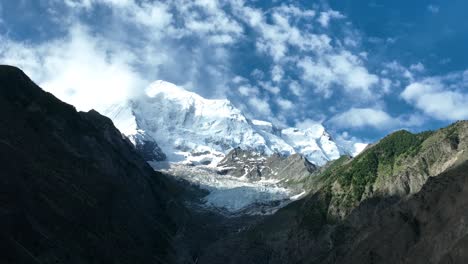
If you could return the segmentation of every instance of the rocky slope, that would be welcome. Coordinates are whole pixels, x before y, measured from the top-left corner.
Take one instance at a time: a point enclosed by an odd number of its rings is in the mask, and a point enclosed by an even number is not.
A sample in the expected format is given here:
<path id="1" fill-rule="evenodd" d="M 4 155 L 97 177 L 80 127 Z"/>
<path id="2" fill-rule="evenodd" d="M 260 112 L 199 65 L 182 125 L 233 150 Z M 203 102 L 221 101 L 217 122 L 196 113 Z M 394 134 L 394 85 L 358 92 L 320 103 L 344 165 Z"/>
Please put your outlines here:
<path id="1" fill-rule="evenodd" d="M 433 132 L 414 134 L 404 131 L 399 131 L 386 137 L 354 158 L 344 157 L 318 170 L 309 177 L 304 184 L 310 186 L 311 192 L 306 198 L 292 203 L 248 230 L 228 237 L 207 247 L 202 255 L 202 260 L 209 263 L 411 263 L 412 259 L 418 263 L 451 263 L 446 261 L 453 260 L 457 263 L 463 263 L 465 256 L 461 250 L 466 232 L 464 223 L 466 215 L 463 210 L 465 206 L 463 195 L 466 188 L 468 151 L 468 121 L 460 121 L 446 128 Z M 226 258 L 224 252 L 236 251 L 233 256 Z"/>
<path id="2" fill-rule="evenodd" d="M 428 180 L 421 190 L 408 200 L 404 200 L 389 207 L 362 206 L 345 221 L 340 231 L 342 235 L 339 240 L 335 241 L 335 248 L 323 262 L 328 263 L 424 263 L 466 263 L 468 259 L 468 202 L 468 162 L 464 162 L 456 167 Z"/>
<path id="3" fill-rule="evenodd" d="M 235 148 L 227 154 L 223 160 L 221 160 L 217 166 L 220 174 L 226 174 L 237 177 L 246 178 L 251 180 L 272 179 L 286 181 L 299 181 L 305 179 L 318 169 L 318 167 L 299 154 L 294 154 L 286 156 L 283 156 L 279 154 L 267 155 L 262 155 L 258 153 Z"/>
<path id="4" fill-rule="evenodd" d="M 406 131 L 398 131 L 384 138 L 347 164 L 328 171 L 322 177 L 327 184 L 327 188 L 332 195 L 331 205 L 329 213 L 335 217 L 343 217 L 361 202 L 369 198 L 377 196 L 389 196 L 404 197 L 419 191 L 429 177 L 435 176 L 460 163 L 468 160 L 468 122 L 460 121 L 446 128 L 433 132 L 426 132 L 418 134 L 412 134 Z"/>
<path id="5" fill-rule="evenodd" d="M 361 149 L 363 145 L 344 144 L 346 147 L 336 143 L 325 130 L 322 125 L 317 124 L 307 129 L 288 128 L 280 129 L 269 122 L 249 119 L 228 100 L 215 100 L 207 99 L 168 82 L 156 81 L 147 88 L 145 93 L 127 104 L 115 105 L 105 110 L 104 114 L 112 119 L 118 128 L 135 142 L 134 138 L 145 137 L 149 142 L 154 141 L 158 143 L 170 162 L 182 162 L 193 165 L 210 164 L 216 165 L 231 150 L 237 147 L 264 155 L 278 154 L 283 155 L 302 154 L 311 162 L 317 165 L 322 165 L 331 160 L 337 159 L 340 155 L 356 153 Z"/>
<path id="6" fill-rule="evenodd" d="M 174 259 L 175 249 L 171 244 L 174 236 L 187 217 L 187 212 L 177 194 L 185 193 L 176 182 L 154 171 L 135 151 L 132 145 L 113 125 L 111 120 L 94 111 L 78 112 L 73 107 L 58 100 L 52 95 L 41 90 L 19 69 L 7 66 L 0 66 L 0 168 L 0 263 L 167 263 Z"/>

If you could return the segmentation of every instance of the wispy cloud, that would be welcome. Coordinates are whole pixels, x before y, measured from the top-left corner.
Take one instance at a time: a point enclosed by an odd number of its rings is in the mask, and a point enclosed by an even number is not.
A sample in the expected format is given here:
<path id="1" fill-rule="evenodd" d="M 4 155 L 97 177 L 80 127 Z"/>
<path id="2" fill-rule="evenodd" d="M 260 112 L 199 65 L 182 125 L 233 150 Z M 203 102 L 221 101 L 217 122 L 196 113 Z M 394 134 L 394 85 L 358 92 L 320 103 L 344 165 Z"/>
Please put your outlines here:
<path id="1" fill-rule="evenodd" d="M 331 19 L 341 19 L 346 17 L 339 12 L 334 10 L 326 10 L 328 11 L 321 12 L 320 15 L 317 20 L 323 27 L 328 27 Z"/>
<path id="2" fill-rule="evenodd" d="M 364 66 L 362 59 L 348 51 L 342 51 L 338 53 L 326 54 L 315 60 L 307 57 L 298 61 L 298 65 L 303 71 L 302 77 L 304 81 L 313 83 L 316 91 L 323 94 L 325 97 L 329 97 L 332 93 L 335 86 L 341 87 L 348 92 L 357 92 L 366 97 L 369 97 L 372 88 L 379 82 L 379 78 L 377 75 L 369 73 L 367 69 Z"/>
<path id="3" fill-rule="evenodd" d="M 356 129 L 369 128 L 373 128 L 381 130 L 419 126 L 424 122 L 424 118 L 419 115 L 408 115 L 393 117 L 383 110 L 374 108 L 352 108 L 344 112 L 334 116 L 328 121 L 336 127 Z"/>
<path id="4" fill-rule="evenodd" d="M 293 125 L 308 120 L 328 120 L 329 124 L 339 129 L 370 127 L 377 130 L 402 126 L 417 126 L 422 118 L 418 115 L 398 115 L 391 113 L 385 104 L 387 97 L 398 97 L 402 104 L 409 103 L 420 113 L 446 120 L 465 116 L 461 110 L 430 106 L 428 96 L 442 94 L 451 98 L 450 104 L 463 109 L 466 105 L 455 97 L 466 98 L 466 93 L 443 82 L 442 88 L 429 82 L 428 69 L 419 61 L 403 64 L 397 58 L 371 65 L 372 52 L 366 49 L 361 36 L 347 16 L 323 4 L 305 5 L 293 2 L 274 2 L 266 7 L 256 1 L 188 0 L 150 1 L 144 0 L 43 0 L 51 23 L 57 26 L 48 39 L 36 40 L 12 38 L 7 35 L 0 35 L 0 62 L 20 66 L 43 87 L 82 109 L 97 108 L 104 104 L 120 101 L 140 92 L 151 81 L 161 79 L 176 83 L 207 97 L 228 98 L 252 117 Z M 426 87 L 421 93 L 414 92 L 418 85 Z"/>

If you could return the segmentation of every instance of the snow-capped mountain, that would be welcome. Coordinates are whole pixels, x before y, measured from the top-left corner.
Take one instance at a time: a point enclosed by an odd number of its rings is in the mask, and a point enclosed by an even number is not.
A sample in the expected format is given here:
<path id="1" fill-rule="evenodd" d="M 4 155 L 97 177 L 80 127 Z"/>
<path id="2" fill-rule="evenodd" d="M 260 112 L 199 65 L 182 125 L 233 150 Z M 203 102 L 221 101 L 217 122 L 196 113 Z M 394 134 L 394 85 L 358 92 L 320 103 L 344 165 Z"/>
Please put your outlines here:
<path id="1" fill-rule="evenodd" d="M 160 147 L 167 157 L 167 161 L 194 164 L 216 165 L 231 150 L 238 147 L 242 149 L 256 152 L 265 155 L 270 155 L 276 153 L 287 156 L 296 153 L 302 154 L 311 162 L 319 166 L 324 165 L 327 161 L 336 159 L 343 154 L 353 154 L 356 149 L 342 147 L 335 143 L 322 125 L 316 124 L 306 129 L 290 128 L 280 129 L 269 122 L 249 119 L 227 99 L 219 100 L 207 99 L 173 84 L 163 81 L 156 81 L 149 86 L 143 95 L 126 104 L 112 106 L 103 113 L 110 117 L 118 128 L 136 145 L 140 142 L 157 142 L 156 147 L 151 147 L 158 152 Z"/>

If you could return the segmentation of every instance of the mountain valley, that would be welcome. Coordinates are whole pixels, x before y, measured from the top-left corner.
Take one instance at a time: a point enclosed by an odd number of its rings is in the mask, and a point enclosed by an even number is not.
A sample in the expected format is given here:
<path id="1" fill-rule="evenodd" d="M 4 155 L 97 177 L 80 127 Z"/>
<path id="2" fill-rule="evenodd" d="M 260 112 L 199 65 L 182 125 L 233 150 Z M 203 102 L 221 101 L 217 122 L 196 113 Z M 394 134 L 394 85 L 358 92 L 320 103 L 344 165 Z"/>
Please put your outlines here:
<path id="1" fill-rule="evenodd" d="M 107 118 L 96 111 L 80 112 L 41 89 L 19 69 L 11 66 L 0 66 L 0 162 L 2 169 L 0 180 L 0 210 L 2 226 L 0 232 L 0 263 L 336 263 L 465 263 L 468 259 L 468 209 L 468 121 L 458 121 L 445 128 L 415 134 L 404 130 L 397 131 L 370 145 L 335 142 L 321 124 L 306 129 L 277 127 L 267 121 L 251 120 L 227 100 L 210 100 L 163 81 L 154 82 L 142 97 L 117 105 L 107 106 L 101 111 Z"/>

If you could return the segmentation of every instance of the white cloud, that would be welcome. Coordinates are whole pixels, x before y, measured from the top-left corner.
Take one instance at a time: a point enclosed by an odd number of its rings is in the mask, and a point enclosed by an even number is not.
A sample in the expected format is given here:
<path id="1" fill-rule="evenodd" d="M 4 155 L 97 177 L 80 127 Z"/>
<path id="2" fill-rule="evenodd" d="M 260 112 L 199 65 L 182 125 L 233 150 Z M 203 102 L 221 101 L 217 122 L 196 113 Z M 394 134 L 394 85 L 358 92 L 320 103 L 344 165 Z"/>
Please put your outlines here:
<path id="1" fill-rule="evenodd" d="M 92 0 L 64 0 L 64 3 L 69 6 L 73 8 L 84 8 L 89 9 L 91 8 L 94 1 Z"/>
<path id="2" fill-rule="evenodd" d="M 258 88 L 250 86 L 251 85 L 245 84 L 247 85 L 241 85 L 238 89 L 239 93 L 243 96 L 255 96 L 259 94 Z"/>
<path id="3" fill-rule="evenodd" d="M 321 12 L 320 15 L 317 20 L 323 27 L 327 27 L 329 26 L 329 22 L 333 19 L 341 19 L 346 17 L 339 12 L 334 10 L 326 10 L 328 11 Z"/>
<path id="4" fill-rule="evenodd" d="M 359 92 L 364 95 L 369 96 L 371 93 L 371 88 L 379 82 L 379 76 L 369 73 L 367 69 L 364 67 L 361 59 L 347 51 L 342 51 L 341 53 L 325 55 L 322 57 L 315 61 L 308 57 L 303 59 L 298 62 L 298 66 L 304 71 L 302 77 L 304 81 L 309 82 L 315 85 L 315 90 L 327 97 L 331 96 L 333 85 L 337 85 L 343 87 L 348 92 Z"/>
<path id="5" fill-rule="evenodd" d="M 243 33 L 243 28 L 231 15 L 224 11 L 219 1 L 215 0 L 197 0 L 199 1 L 178 0 L 175 5 L 184 21 L 186 34 L 190 34 L 197 33 L 206 36 L 209 42 L 215 44 L 230 44 L 236 42 Z"/>
<path id="6" fill-rule="evenodd" d="M 402 77 L 408 80 L 408 81 L 412 81 L 414 78 L 414 73 L 412 72 L 407 68 L 396 61 L 391 61 L 393 62 L 384 63 L 383 65 L 385 69 L 380 72 L 384 75 L 388 75 L 391 74 L 395 76 L 400 78 Z M 418 72 L 419 71 L 423 71 L 424 69 L 424 65 L 419 65 L 419 63 L 417 64 L 411 66 L 413 66 L 411 70 Z"/>
<path id="7" fill-rule="evenodd" d="M 294 103 L 293 105 L 292 101 L 279 97 L 276 101 L 279 106 L 284 110 L 289 110 L 294 107 Z"/>
<path id="8" fill-rule="evenodd" d="M 280 93 L 281 89 L 277 86 L 273 85 L 271 82 L 259 82 L 260 86 L 265 90 L 269 92 L 274 95 L 276 95 Z"/>
<path id="9" fill-rule="evenodd" d="M 43 86 L 63 99 L 84 109 L 114 102 L 133 94 L 148 82 L 157 79 L 164 79 L 186 87 L 206 97 L 229 98 L 238 103 L 242 109 L 272 119 L 275 115 L 279 121 L 302 119 L 306 116 L 323 116 L 324 109 L 332 108 L 313 105 L 320 100 L 305 88 L 312 87 L 315 91 L 328 97 L 333 93 L 345 91 L 346 95 L 365 100 L 380 98 L 382 92 L 387 94 L 395 83 L 390 75 L 382 78 L 366 69 L 367 52 L 360 50 L 360 36 L 346 32 L 344 39 L 328 32 L 327 28 L 334 19 L 342 19 L 342 25 L 349 26 L 343 15 L 334 10 L 323 11 L 318 3 L 308 10 L 292 5 L 281 4 L 267 8 L 256 8 L 248 1 L 187 0 L 152 1 L 142 0 L 50 0 L 55 4 L 51 7 L 55 22 L 67 21 L 60 27 L 69 34 L 37 44 L 17 42 L 5 38 L 0 43 L 0 60 L 20 66 Z M 261 66 L 265 61 L 274 66 L 253 70 L 250 76 L 239 76 L 237 65 L 245 63 L 237 60 L 239 43 L 253 44 Z M 87 18 L 98 14 L 110 15 L 90 24 Z M 62 6 L 70 7 L 61 14 Z M 293 107 L 299 111 L 290 111 Z M 102 20 L 109 24 L 102 25 Z"/>
<path id="10" fill-rule="evenodd" d="M 425 69 L 424 65 L 420 62 L 418 62 L 418 63 L 410 65 L 410 70 L 419 72 L 423 72 Z"/>
<path id="11" fill-rule="evenodd" d="M 130 65 L 131 58 L 124 53 L 118 54 L 118 47 L 113 47 L 103 40 L 92 37 L 83 27 L 77 26 L 71 29 L 67 37 L 37 46 L 29 46 L 19 43 L 8 41 L 0 48 L 0 62 L 19 66 L 42 87 L 62 100 L 72 104 L 80 110 L 89 110 L 94 108 L 100 111 L 99 106 L 104 108 L 110 104 L 121 102 L 135 94 L 140 88 L 145 86 L 145 80 L 136 73 Z"/>
<path id="12" fill-rule="evenodd" d="M 335 136 L 334 137 L 335 142 L 350 152 L 350 154 L 354 157 L 363 151 L 368 145 L 368 143 L 365 143 L 366 141 L 350 135 L 347 131 L 343 131 L 342 133 Z"/>
<path id="13" fill-rule="evenodd" d="M 258 98 L 257 97 L 253 97 L 248 100 L 249 105 L 253 108 L 261 115 L 271 117 L 272 113 L 270 106 L 267 100 Z"/>
<path id="14" fill-rule="evenodd" d="M 97 5 L 104 5 L 108 7 L 121 19 L 151 28 L 153 30 L 159 30 L 166 29 L 172 22 L 173 17 L 169 10 L 169 6 L 166 4 L 158 2 L 147 2 L 145 1 L 138 3 L 132 0 L 66 0 L 65 3 L 66 4 L 73 8 L 83 8 L 88 11 Z"/>
<path id="15" fill-rule="evenodd" d="M 275 65 L 272 70 L 271 72 L 272 80 L 275 82 L 280 82 L 282 80 L 284 73 L 283 69 L 279 66 L 277 65 Z"/>
<path id="16" fill-rule="evenodd" d="M 315 11 L 311 10 L 304 10 L 291 6 L 282 6 L 273 8 L 268 12 L 270 20 L 268 20 L 266 15 L 262 10 L 246 6 L 238 1 L 233 4 L 234 10 L 238 17 L 256 31 L 258 35 L 256 41 L 256 46 L 259 51 L 270 55 L 274 61 L 280 61 L 286 57 L 291 47 L 298 48 L 303 51 L 311 51 L 320 52 L 331 48 L 330 44 L 331 40 L 329 37 L 323 34 L 315 34 L 299 29 L 294 23 L 301 19 L 309 19 L 315 17 Z"/>
<path id="17" fill-rule="evenodd" d="M 265 74 L 264 73 L 262 70 L 258 69 L 254 69 L 251 73 L 250 75 L 257 80 L 261 80 L 263 79 Z"/>
<path id="18" fill-rule="evenodd" d="M 440 77 L 427 78 L 420 81 L 409 84 L 401 94 L 401 97 L 407 102 L 411 104 L 416 108 L 422 111 L 427 115 L 433 118 L 451 121 L 463 119 L 468 119 L 468 71 L 467 71 Z"/>
<path id="19" fill-rule="evenodd" d="M 392 81 L 386 78 L 382 78 L 381 81 L 382 89 L 385 94 L 387 94 L 391 92 L 392 82 Z"/>
<path id="20" fill-rule="evenodd" d="M 416 127 L 422 125 L 424 121 L 423 117 L 417 114 L 409 115 L 404 115 L 397 117 L 393 117 L 383 110 L 375 108 L 352 108 L 347 111 L 334 116 L 328 121 L 338 128 L 348 128 L 357 129 L 369 127 L 381 130 L 410 127 Z"/>
<path id="21" fill-rule="evenodd" d="M 249 81 L 245 78 L 241 76 L 238 75 L 236 76 L 232 79 L 233 84 L 234 83 L 236 84 L 245 83 Z"/>
<path id="22" fill-rule="evenodd" d="M 294 94 L 296 96 L 301 96 L 304 92 L 304 90 L 302 86 L 296 81 L 291 81 L 289 84 L 289 89 L 293 95 Z"/>
<path id="23" fill-rule="evenodd" d="M 371 127 L 379 129 L 386 129 L 395 125 L 395 119 L 393 118 L 385 112 L 381 110 L 369 108 L 353 108 L 343 113 L 341 113 L 335 116 L 330 120 L 336 127 L 347 128 L 352 128 Z"/>

